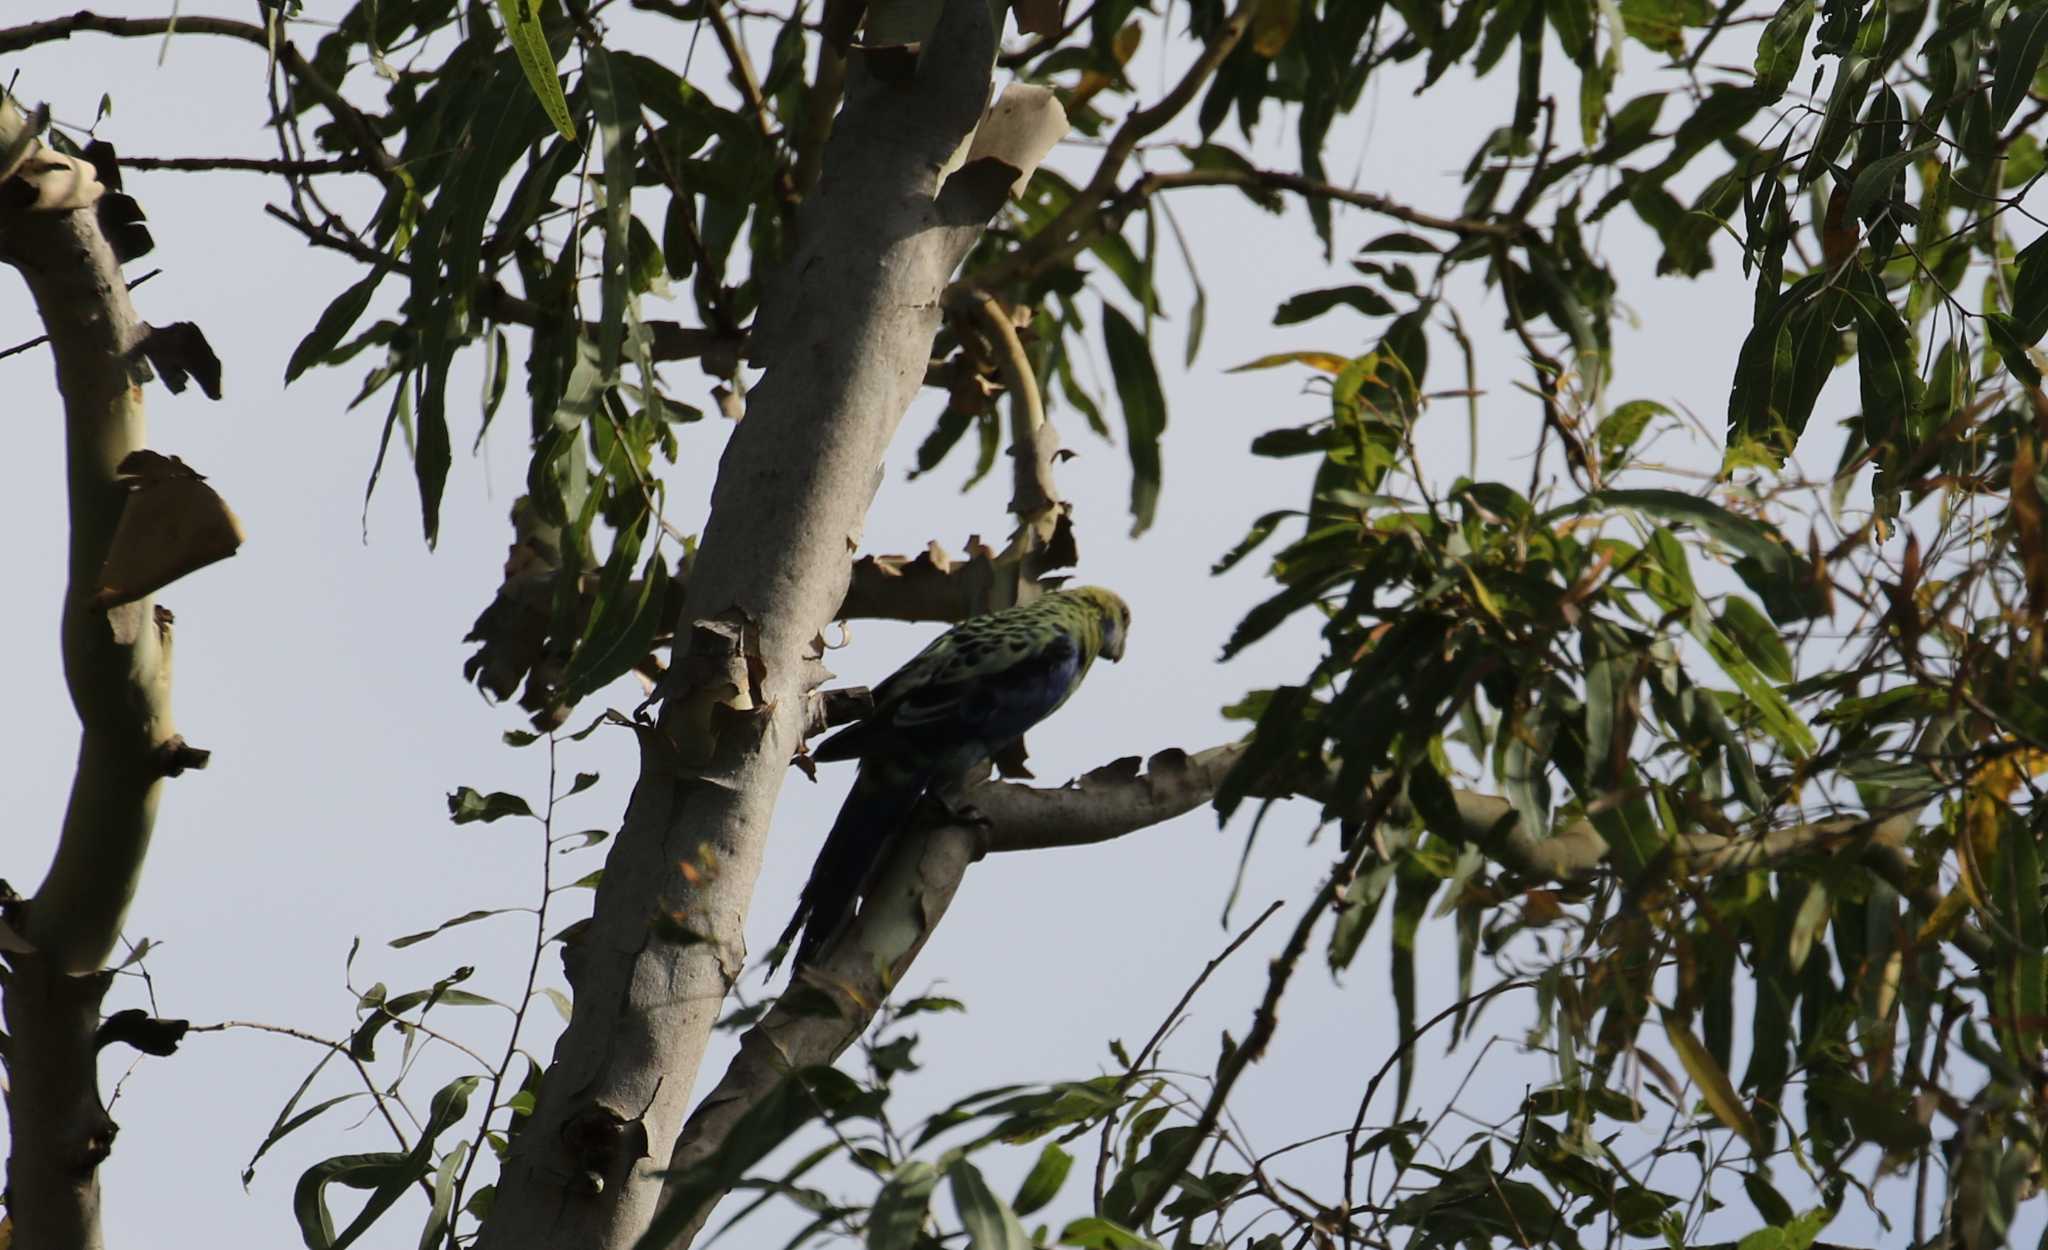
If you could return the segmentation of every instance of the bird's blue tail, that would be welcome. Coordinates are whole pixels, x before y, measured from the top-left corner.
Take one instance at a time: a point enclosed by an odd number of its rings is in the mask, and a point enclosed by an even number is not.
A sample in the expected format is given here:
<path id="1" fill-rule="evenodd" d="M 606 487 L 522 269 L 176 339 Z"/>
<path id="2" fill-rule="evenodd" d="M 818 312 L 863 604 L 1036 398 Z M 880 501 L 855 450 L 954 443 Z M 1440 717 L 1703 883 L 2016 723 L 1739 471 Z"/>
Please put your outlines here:
<path id="1" fill-rule="evenodd" d="M 792 959 L 792 976 L 808 964 L 827 940 L 854 916 L 861 894 L 888 841 L 905 826 L 925 787 L 924 776 L 900 775 L 880 764 L 864 762 L 853 786 L 821 848 L 797 908 L 778 944 L 785 949 L 801 933 Z"/>

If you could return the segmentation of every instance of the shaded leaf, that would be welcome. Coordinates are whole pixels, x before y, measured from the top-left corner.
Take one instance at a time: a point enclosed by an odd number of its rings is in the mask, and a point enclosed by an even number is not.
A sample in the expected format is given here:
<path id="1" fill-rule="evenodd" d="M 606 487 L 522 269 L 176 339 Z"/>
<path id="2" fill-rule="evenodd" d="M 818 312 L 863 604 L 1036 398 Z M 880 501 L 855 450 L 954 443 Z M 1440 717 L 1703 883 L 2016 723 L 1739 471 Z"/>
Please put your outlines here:
<path id="1" fill-rule="evenodd" d="M 1133 471 L 1131 502 L 1134 535 L 1143 533 L 1153 523 L 1162 476 L 1159 442 L 1167 421 L 1166 405 L 1148 342 L 1120 311 L 1105 302 L 1103 306 L 1103 330 L 1109 362 L 1124 414 L 1128 449 Z"/>

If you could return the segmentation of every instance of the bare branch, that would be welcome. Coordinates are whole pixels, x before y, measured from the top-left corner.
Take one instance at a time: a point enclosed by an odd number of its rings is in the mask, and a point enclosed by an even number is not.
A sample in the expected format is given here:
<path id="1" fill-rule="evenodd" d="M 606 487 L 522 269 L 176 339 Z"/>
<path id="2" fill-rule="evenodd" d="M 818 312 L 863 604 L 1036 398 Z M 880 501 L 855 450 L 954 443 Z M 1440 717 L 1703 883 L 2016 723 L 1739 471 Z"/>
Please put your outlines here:
<path id="1" fill-rule="evenodd" d="M 985 290 L 956 284 L 947 294 L 948 309 L 988 337 L 989 355 L 1013 401 L 1010 453 L 1013 459 L 1013 495 L 1009 510 L 1025 525 L 1059 507 L 1059 496 L 1050 476 L 1058 441 L 1046 422 L 1042 397 L 1011 312 Z"/>
<path id="2" fill-rule="evenodd" d="M 1192 755 L 1175 748 L 1159 752 L 1141 765 L 1138 757 L 1123 758 L 1089 772 L 1067 787 L 1051 788 L 989 782 L 969 789 L 969 801 L 990 823 L 984 835 L 988 851 L 1001 852 L 1085 845 L 1112 840 L 1169 820 L 1209 803 L 1225 776 L 1243 755 L 1242 743 L 1210 748 Z"/>
<path id="3" fill-rule="evenodd" d="M 761 84 L 748 53 L 724 12 L 722 0 L 706 0 L 702 7 L 731 66 L 733 78 L 739 87 L 764 138 L 774 139 L 775 127 L 769 106 L 763 94 Z"/>
<path id="4" fill-rule="evenodd" d="M 1442 217 L 1413 209 L 1381 195 L 1354 190 L 1284 172 L 1259 169 L 1192 169 L 1184 171 L 1145 174 L 1125 193 L 1141 199 L 1160 191 L 1197 187 L 1230 187 L 1288 192 L 1312 199 L 1327 199 L 1374 212 L 1414 226 L 1466 236 L 1484 236 L 1514 241 L 1531 229 L 1521 222 Z"/>
<path id="5" fill-rule="evenodd" d="M 187 172 L 234 171 L 299 176 L 335 173 L 369 173 L 371 168 L 361 159 L 352 157 L 294 160 L 278 158 L 255 158 L 228 156 L 208 157 L 144 157 L 121 155 L 118 162 L 123 168 L 138 171 L 183 171 Z"/>
<path id="6" fill-rule="evenodd" d="M 76 33 L 96 33 L 122 37 L 159 37 L 174 34 L 211 35 L 236 39 L 257 47 L 274 56 L 278 65 L 340 122 L 360 156 L 381 179 L 391 184 L 397 177 L 396 165 L 368 120 L 279 33 L 251 23 L 225 18 L 183 14 L 160 18 L 122 18 L 81 11 L 70 15 L 0 30 L 0 55 L 67 38 Z"/>

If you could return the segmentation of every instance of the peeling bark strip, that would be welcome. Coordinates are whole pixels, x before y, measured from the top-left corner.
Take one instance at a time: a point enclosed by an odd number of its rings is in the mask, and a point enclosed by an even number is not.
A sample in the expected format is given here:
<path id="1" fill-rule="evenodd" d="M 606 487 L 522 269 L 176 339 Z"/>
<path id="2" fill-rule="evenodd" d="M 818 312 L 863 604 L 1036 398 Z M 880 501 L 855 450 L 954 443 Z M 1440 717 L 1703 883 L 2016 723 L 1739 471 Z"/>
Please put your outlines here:
<path id="1" fill-rule="evenodd" d="M 170 614 L 151 602 L 147 593 L 196 565 L 160 532 L 152 535 L 154 559 L 139 564 L 133 550 L 120 568 L 140 574 L 134 593 L 103 597 L 104 577 L 130 495 L 122 469 L 143 452 L 145 429 L 140 384 L 148 375 L 137 350 L 146 338 L 100 218 L 117 197 L 106 197 L 92 165 L 45 147 L 31 124 L 0 91 L 0 260 L 22 273 L 48 332 L 64 407 L 69 495 L 69 581 L 60 625 L 65 676 L 83 729 L 79 760 L 52 867 L 32 899 L 6 907 L 6 972 L 0 996 L 8 1033 L 6 1099 L 13 1142 L 7 1170 L 8 1205 L 17 1245 L 97 1249 L 102 1245 L 98 1167 L 112 1149 L 117 1127 L 105 1112 L 96 1083 L 101 1003 L 112 974 L 102 971 L 137 886 L 163 779 L 206 761 L 175 732 L 170 709 Z M 133 204 L 120 196 L 113 222 L 131 246 L 138 237 Z M 174 531 L 189 517 L 159 498 L 154 520 Z M 172 1044 L 161 1031 L 136 1033 L 154 1047 Z"/>
<path id="2" fill-rule="evenodd" d="M 823 679 L 815 644 L 848 594 L 850 560 L 894 429 L 922 384 L 947 285 L 976 236 L 1038 153 L 986 153 L 948 178 L 944 172 L 984 117 L 998 41 L 986 0 L 947 0 L 910 64 L 883 76 L 857 51 L 817 187 L 800 210 L 797 252 L 767 289 L 750 348 L 764 372 L 722 458 L 708 522 L 692 568 L 658 734 L 642 734 L 642 775 L 608 860 L 591 925 L 578 949 L 574 1016 L 558 1045 L 529 1128 L 517 1139 L 479 1242 L 487 1250 L 612 1250 L 632 1245 L 649 1226 L 660 1190 L 660 1159 L 648 1159 L 648 1144 L 674 1141 L 721 1004 L 744 959 L 743 929 L 776 797 L 803 736 L 810 694 Z"/>

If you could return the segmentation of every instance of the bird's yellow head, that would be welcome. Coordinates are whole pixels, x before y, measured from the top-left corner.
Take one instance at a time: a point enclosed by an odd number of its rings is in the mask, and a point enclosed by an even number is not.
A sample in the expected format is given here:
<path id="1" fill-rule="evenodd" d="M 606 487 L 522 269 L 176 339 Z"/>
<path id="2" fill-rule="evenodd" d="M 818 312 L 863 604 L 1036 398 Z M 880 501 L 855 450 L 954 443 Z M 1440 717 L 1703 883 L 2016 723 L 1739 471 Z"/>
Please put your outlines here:
<path id="1" fill-rule="evenodd" d="M 1098 587 L 1088 586 L 1062 592 L 1087 605 L 1097 613 L 1100 623 L 1099 655 L 1113 662 L 1122 660 L 1125 652 L 1125 644 L 1131 617 L 1130 609 L 1123 599 L 1112 591 Z"/>

